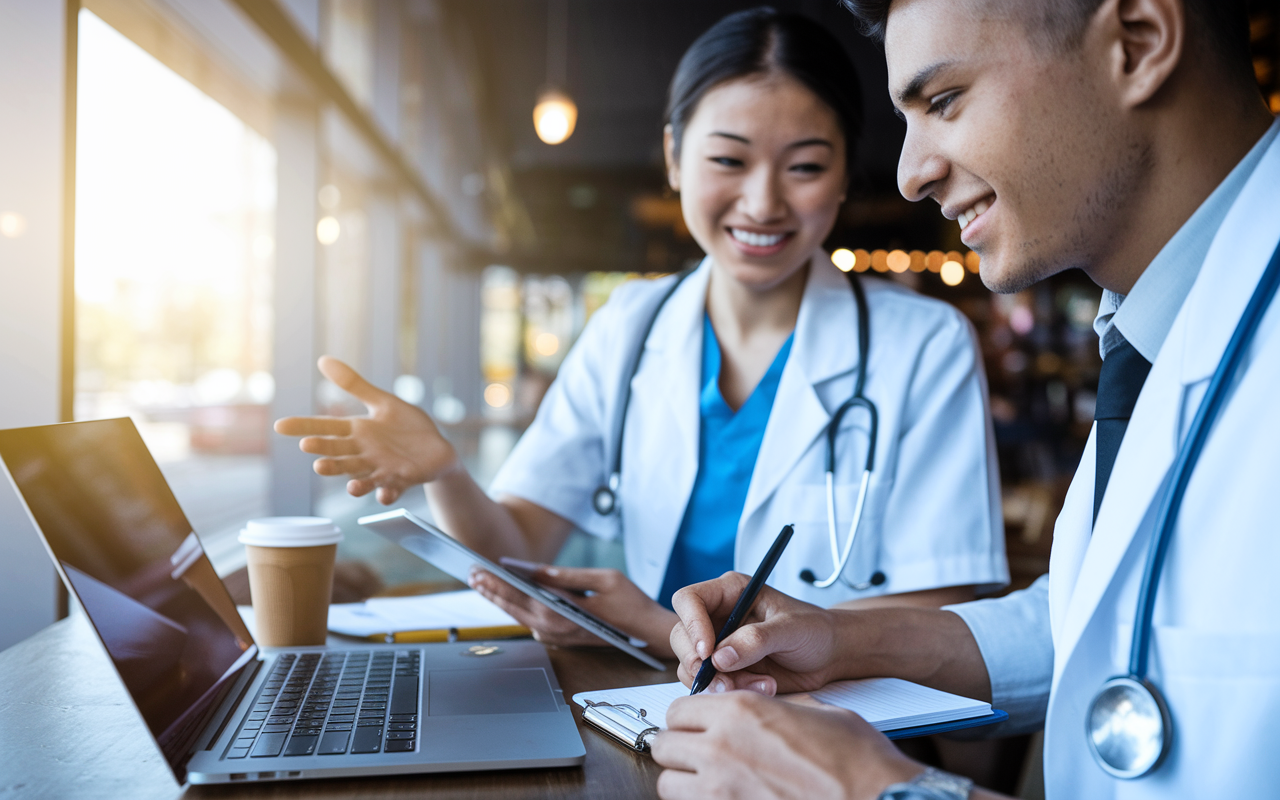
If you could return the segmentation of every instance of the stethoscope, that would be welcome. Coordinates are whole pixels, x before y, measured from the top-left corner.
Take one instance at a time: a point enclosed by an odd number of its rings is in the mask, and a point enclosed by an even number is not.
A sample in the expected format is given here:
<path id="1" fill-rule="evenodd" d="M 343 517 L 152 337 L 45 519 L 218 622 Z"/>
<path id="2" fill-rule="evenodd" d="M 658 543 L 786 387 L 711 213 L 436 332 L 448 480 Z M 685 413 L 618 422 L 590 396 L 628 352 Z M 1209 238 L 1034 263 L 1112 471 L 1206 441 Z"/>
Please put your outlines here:
<path id="1" fill-rule="evenodd" d="M 1086 717 L 1086 735 L 1091 752 L 1101 768 L 1114 777 L 1128 780 L 1145 776 L 1157 768 L 1169 750 L 1174 730 L 1168 708 L 1158 688 L 1146 677 L 1155 598 L 1162 569 L 1185 492 L 1216 417 L 1222 408 L 1242 360 L 1280 283 L 1280 250 L 1277 246 L 1230 339 L 1175 460 L 1170 481 L 1161 500 L 1139 590 L 1127 675 L 1114 677 L 1105 682 L 1092 701 Z"/>
<path id="2" fill-rule="evenodd" d="M 836 410 L 826 428 L 827 446 L 825 468 L 827 528 L 834 570 L 828 578 L 819 581 L 812 570 L 806 569 L 800 573 L 800 578 L 818 588 L 829 588 L 839 579 L 850 557 L 863 512 L 874 462 L 878 428 L 878 414 L 876 406 L 864 394 L 869 345 L 869 314 L 864 288 L 852 272 L 846 274 L 854 294 L 857 311 L 857 325 L 859 357 L 853 395 Z M 865 409 L 869 417 L 868 449 L 854 513 L 844 548 L 840 548 L 836 532 L 834 486 L 834 476 L 836 464 L 836 441 L 841 422 L 846 413 L 855 407 Z M 638 371 L 647 340 L 657 318 L 670 298 L 693 270 L 682 272 L 660 299 L 645 328 L 631 362 L 626 381 L 622 385 L 621 414 L 615 426 L 617 431 L 611 469 L 606 483 L 596 488 L 592 500 L 593 507 L 598 514 L 607 516 L 617 511 L 623 436 L 631 395 L 631 385 Z M 864 582 L 854 583 L 842 581 L 856 592 L 884 584 L 887 579 L 882 571 L 877 570 Z"/>

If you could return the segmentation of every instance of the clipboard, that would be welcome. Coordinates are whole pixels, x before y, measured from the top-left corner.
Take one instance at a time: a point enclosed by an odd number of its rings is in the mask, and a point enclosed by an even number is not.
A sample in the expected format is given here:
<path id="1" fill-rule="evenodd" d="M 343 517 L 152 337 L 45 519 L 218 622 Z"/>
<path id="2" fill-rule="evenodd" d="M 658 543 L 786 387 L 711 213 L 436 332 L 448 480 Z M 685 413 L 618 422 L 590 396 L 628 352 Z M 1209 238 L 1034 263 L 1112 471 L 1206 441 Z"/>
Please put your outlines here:
<path id="1" fill-rule="evenodd" d="M 991 725 L 1008 720 L 1008 714 L 986 703 L 897 679 L 880 678 L 834 682 L 813 692 L 794 695 L 817 703 L 854 712 L 891 739 L 905 739 Z M 663 729 L 670 704 L 687 696 L 687 689 L 682 683 L 644 685 L 578 693 L 571 698 L 582 710 L 582 719 L 600 733 L 636 752 L 647 752 L 658 732 Z"/>
<path id="2" fill-rule="evenodd" d="M 586 706 L 583 711 L 583 718 L 585 722 L 619 743 L 637 752 L 644 753 L 649 752 L 653 739 L 661 729 L 646 718 L 646 710 L 629 704 L 616 704 L 586 700 Z"/>
<path id="3" fill-rule="evenodd" d="M 626 747 L 640 753 L 648 753 L 653 739 L 661 729 L 648 720 L 646 710 L 629 704 L 615 704 L 586 700 L 586 706 L 583 711 L 583 720 L 603 734 Z M 992 714 L 944 723 L 903 728 L 882 732 L 890 740 L 908 739 L 996 724 L 1008 720 L 1008 713 L 994 708 Z"/>

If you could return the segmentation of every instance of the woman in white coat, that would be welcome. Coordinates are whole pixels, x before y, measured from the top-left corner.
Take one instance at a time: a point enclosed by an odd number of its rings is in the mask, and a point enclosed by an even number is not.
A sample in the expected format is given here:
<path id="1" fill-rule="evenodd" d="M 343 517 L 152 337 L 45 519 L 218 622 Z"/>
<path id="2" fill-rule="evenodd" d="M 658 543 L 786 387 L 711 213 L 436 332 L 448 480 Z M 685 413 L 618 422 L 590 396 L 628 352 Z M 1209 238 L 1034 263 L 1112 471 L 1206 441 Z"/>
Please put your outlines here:
<path id="1" fill-rule="evenodd" d="M 851 148 L 862 123 L 857 75 L 839 43 L 812 20 L 759 8 L 728 16 L 692 44 L 672 82 L 664 139 L 670 185 L 679 192 L 686 225 L 708 257 L 673 290 L 677 277 L 626 284 L 595 314 L 562 366 L 533 423 L 485 494 L 425 413 L 371 386 L 339 361 L 321 359 L 322 372 L 370 406 L 371 416 L 352 419 L 291 418 L 276 423 L 281 433 L 299 435 L 322 475 L 350 474 L 349 491 L 390 503 L 413 484 L 422 483 L 440 527 L 486 556 L 551 562 L 574 527 L 605 538 L 623 537 L 628 575 L 613 570 L 540 567 L 535 576 L 547 585 L 587 592 L 580 605 L 668 656 L 673 591 L 731 570 L 752 572 L 783 525 L 795 523 L 796 534 L 770 580 L 780 590 L 825 606 L 847 603 L 940 605 L 971 599 L 976 588 L 1007 582 L 995 458 L 985 405 L 985 385 L 972 330 L 956 309 L 880 280 L 862 278 L 869 318 L 868 358 L 859 364 L 859 318 L 852 285 L 821 249 L 846 195 Z M 827 524 L 827 429 L 835 411 L 853 395 L 860 373 L 878 413 L 874 466 L 850 558 L 830 588 L 817 588 L 836 568 Z M 847 541 L 871 444 L 871 419 L 864 407 L 844 414 L 834 436 L 834 511 L 840 549 Z M 482 572 L 471 584 L 552 643 L 581 644 L 595 638 Z M 610 513 L 592 499 L 609 480 L 621 449 Z"/>

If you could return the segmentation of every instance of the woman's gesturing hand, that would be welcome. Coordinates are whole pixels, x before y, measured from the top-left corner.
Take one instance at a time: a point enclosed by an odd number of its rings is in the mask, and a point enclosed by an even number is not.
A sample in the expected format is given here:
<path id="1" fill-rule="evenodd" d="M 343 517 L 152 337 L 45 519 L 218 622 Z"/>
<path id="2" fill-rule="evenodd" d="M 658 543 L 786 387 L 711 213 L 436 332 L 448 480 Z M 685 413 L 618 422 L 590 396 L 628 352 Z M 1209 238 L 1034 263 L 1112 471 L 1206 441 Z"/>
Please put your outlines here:
<path id="1" fill-rule="evenodd" d="M 424 411 L 371 384 L 345 363 L 327 355 L 319 359 L 319 369 L 324 376 L 364 404 L 370 413 L 360 417 L 286 417 L 275 422 L 276 433 L 303 437 L 298 444 L 302 451 L 320 456 L 314 463 L 314 471 L 325 476 L 346 475 L 350 477 L 347 487 L 349 494 L 360 497 L 377 488 L 377 500 L 384 505 L 393 503 L 411 486 L 432 481 L 461 466 L 455 450 Z"/>

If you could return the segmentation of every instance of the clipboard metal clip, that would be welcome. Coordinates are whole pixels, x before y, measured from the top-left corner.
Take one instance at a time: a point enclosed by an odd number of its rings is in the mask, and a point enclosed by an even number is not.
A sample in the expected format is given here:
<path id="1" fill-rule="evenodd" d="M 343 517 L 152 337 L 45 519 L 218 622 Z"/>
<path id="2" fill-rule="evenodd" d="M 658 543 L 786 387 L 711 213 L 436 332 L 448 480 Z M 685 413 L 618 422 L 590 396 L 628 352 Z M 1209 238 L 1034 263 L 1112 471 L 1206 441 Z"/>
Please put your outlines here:
<path id="1" fill-rule="evenodd" d="M 631 749 L 643 753 L 648 752 L 653 739 L 660 729 L 647 718 L 645 709 L 626 704 L 615 704 L 586 700 L 586 708 L 583 713 L 583 719 L 597 729 Z"/>

